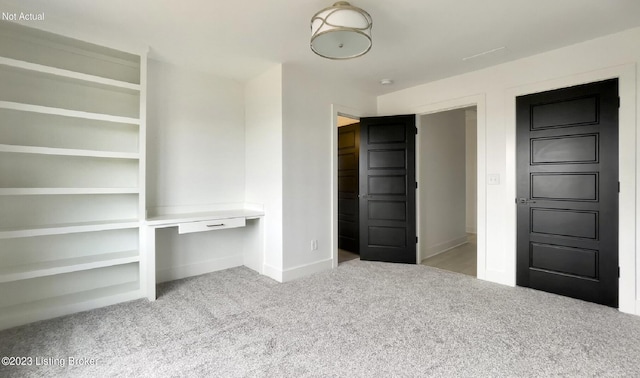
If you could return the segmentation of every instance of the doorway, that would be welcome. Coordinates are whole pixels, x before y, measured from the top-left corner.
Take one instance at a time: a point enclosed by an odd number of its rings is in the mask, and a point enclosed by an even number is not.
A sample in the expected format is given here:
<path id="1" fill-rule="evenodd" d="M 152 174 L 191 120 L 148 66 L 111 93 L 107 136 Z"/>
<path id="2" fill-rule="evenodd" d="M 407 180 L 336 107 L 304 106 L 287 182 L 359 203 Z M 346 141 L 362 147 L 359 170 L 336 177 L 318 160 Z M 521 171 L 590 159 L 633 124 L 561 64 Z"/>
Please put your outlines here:
<path id="1" fill-rule="evenodd" d="M 337 214 L 338 225 L 337 229 L 339 252 L 352 248 L 362 260 L 401 263 L 417 263 L 416 254 L 415 147 L 416 118 L 414 114 L 384 117 L 371 117 L 361 118 L 359 124 L 344 126 L 337 130 L 336 172 L 338 209 Z"/>
<path id="2" fill-rule="evenodd" d="M 338 115 L 337 120 L 338 131 L 337 142 L 338 186 L 337 190 L 338 194 L 338 264 L 359 258 L 359 209 L 358 202 L 359 174 L 359 149 L 360 131 L 359 118 L 348 116 Z"/>
<path id="3" fill-rule="evenodd" d="M 418 142 L 417 161 L 418 169 L 418 215 L 420 224 L 418 232 L 420 243 L 419 255 L 421 264 L 477 277 L 477 106 L 471 106 L 451 110 L 421 115 L 417 138 Z"/>
<path id="4" fill-rule="evenodd" d="M 462 174 L 462 183 L 458 182 L 456 189 L 462 193 L 461 197 L 452 203 L 456 207 L 462 206 L 462 216 L 460 226 L 461 234 L 456 237 L 447 240 L 448 244 L 436 241 L 433 236 L 424 238 L 425 234 L 425 227 L 415 235 L 421 239 L 418 246 L 422 245 L 422 251 L 418 251 L 416 260 L 420 263 L 427 257 L 438 255 L 440 260 L 444 258 L 445 264 L 442 268 L 461 273 L 477 276 L 477 171 L 477 105 L 467 105 L 469 106 L 418 116 L 416 124 L 420 124 L 421 117 L 435 117 L 439 114 L 444 117 L 456 115 L 457 127 L 449 125 L 456 129 L 457 133 L 455 139 L 460 145 L 456 160 L 463 163 L 459 170 Z M 336 242 L 335 265 L 351 259 L 359 258 L 359 254 L 343 249 L 346 231 L 349 230 L 348 223 L 344 221 L 346 213 L 353 214 L 353 212 L 344 209 L 352 209 L 353 205 L 346 206 L 345 195 L 356 198 L 358 193 L 348 193 L 347 188 L 352 186 L 356 182 L 351 178 L 353 171 L 342 171 L 349 167 L 346 163 L 354 158 L 345 159 L 345 153 L 350 153 L 354 142 L 348 143 L 339 141 L 340 130 L 359 121 L 359 117 L 347 116 L 338 112 L 334 121 L 336 148 L 336 176 L 335 187 L 337 212 L 336 223 Z M 431 174 L 422 172 L 422 188 L 426 189 L 435 183 L 431 180 L 424 179 Z M 418 140 L 415 147 L 425 149 L 429 144 Z M 454 258 L 455 265 L 448 261 L 453 254 Z M 457 248 L 447 255 L 442 253 Z M 459 214 L 459 209 L 455 209 L 454 213 Z M 421 163 L 417 160 L 418 170 Z M 437 211 L 429 212 L 437 215 Z M 420 204 L 416 208 L 418 213 Z"/>

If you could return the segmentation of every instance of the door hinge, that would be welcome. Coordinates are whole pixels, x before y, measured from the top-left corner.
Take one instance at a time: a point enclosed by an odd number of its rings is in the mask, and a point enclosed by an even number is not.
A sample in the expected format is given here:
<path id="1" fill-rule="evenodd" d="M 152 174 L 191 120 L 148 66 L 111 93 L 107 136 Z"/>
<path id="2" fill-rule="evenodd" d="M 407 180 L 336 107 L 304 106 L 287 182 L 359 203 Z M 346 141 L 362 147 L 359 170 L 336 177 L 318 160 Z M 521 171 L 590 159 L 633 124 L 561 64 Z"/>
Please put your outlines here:
<path id="1" fill-rule="evenodd" d="M 620 267 L 618 267 L 618 278 L 620 278 Z"/>
<path id="2" fill-rule="evenodd" d="M 416 235 L 416 245 L 418 242 L 418 237 Z"/>
<path id="3" fill-rule="evenodd" d="M 621 100 L 619 96 L 617 99 L 617 104 L 619 109 L 621 105 Z"/>
<path id="4" fill-rule="evenodd" d="M 417 190 L 418 186 L 418 182 L 415 182 L 415 187 Z"/>
<path id="5" fill-rule="evenodd" d="M 416 136 L 418 133 L 418 129 L 419 128 L 415 127 L 415 132 Z"/>
<path id="6" fill-rule="evenodd" d="M 618 180 L 618 193 L 620 193 L 620 183 Z"/>

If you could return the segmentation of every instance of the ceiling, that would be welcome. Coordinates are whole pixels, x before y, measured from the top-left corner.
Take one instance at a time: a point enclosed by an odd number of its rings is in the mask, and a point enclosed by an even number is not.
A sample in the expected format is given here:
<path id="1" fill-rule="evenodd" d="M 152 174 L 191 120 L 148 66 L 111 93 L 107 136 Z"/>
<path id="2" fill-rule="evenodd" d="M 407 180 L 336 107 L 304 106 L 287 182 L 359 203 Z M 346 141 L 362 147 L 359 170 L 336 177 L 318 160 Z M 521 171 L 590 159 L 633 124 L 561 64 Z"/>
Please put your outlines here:
<path id="1" fill-rule="evenodd" d="M 310 19 L 319 10 L 332 4 L 333 0 L 117 0 L 0 0 L 0 12 L 45 12 L 45 21 L 25 23 L 33 26 L 57 32 L 70 33 L 98 42 L 116 41 L 149 45 L 151 58 L 242 81 L 248 80 L 278 63 L 298 64 L 308 67 L 320 75 L 336 77 L 375 95 L 382 94 L 550 50 L 634 27 L 640 26 L 640 0 L 472 0 L 352 0 L 352 4 L 368 11 L 373 19 L 373 48 L 367 55 L 353 60 L 341 61 L 326 60 L 312 53 L 309 47 Z M 467 60 L 463 58 L 503 47 L 498 51 Z M 382 86 L 378 81 L 387 78 L 394 79 L 394 85 Z"/>

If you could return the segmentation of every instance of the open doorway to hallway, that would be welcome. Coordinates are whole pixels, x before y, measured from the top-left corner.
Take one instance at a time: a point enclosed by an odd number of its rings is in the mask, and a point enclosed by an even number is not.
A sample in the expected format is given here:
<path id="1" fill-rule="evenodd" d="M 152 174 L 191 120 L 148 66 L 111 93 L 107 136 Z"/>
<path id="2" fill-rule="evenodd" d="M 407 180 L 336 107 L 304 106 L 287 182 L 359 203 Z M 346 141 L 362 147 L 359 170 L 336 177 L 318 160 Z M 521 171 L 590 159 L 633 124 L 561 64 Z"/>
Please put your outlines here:
<path id="1" fill-rule="evenodd" d="M 473 276 L 477 276 L 477 192 L 477 110 L 475 106 L 424 115 L 420 116 L 417 155 L 418 191 L 418 208 L 420 251 L 420 262 L 425 265 Z"/>

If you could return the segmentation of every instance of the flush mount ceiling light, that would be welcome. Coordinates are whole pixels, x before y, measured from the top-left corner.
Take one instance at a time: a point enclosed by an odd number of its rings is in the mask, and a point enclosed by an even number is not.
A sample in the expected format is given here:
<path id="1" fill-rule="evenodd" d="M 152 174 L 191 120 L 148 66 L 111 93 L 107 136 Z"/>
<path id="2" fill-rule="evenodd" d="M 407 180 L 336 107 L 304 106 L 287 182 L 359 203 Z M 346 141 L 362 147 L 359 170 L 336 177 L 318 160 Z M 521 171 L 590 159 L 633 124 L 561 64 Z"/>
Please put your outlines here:
<path id="1" fill-rule="evenodd" d="M 315 14 L 311 20 L 311 29 L 312 33 L 310 45 L 313 52 L 325 58 L 340 60 L 358 57 L 363 55 L 371 49 L 372 43 L 371 37 L 372 19 L 367 12 L 344 1 L 339 1 L 332 6 L 324 9 Z"/>

